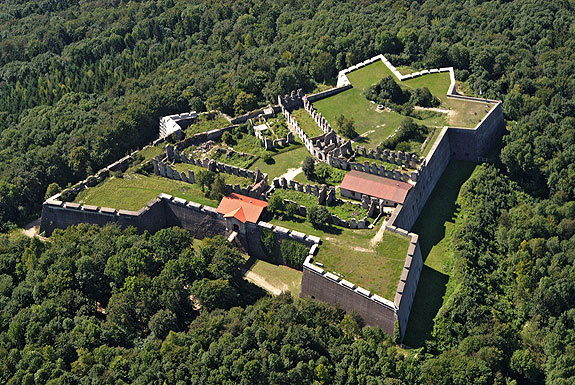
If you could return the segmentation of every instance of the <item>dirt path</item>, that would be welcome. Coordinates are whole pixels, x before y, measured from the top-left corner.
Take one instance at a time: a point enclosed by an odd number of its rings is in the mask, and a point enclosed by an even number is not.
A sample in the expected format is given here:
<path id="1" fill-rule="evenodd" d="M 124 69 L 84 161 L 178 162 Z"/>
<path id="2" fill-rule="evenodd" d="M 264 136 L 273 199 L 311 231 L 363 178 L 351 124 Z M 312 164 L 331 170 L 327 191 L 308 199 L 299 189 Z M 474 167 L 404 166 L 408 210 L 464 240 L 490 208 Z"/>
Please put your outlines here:
<path id="1" fill-rule="evenodd" d="M 263 277 L 258 274 L 251 271 L 247 271 L 244 276 L 244 278 L 271 293 L 274 295 L 279 295 L 284 291 L 288 291 L 289 289 L 287 285 L 283 285 L 283 287 L 279 288 L 271 284 Z"/>
<path id="2" fill-rule="evenodd" d="M 295 178 L 296 176 L 302 172 L 304 172 L 303 171 L 301 167 L 299 168 L 292 168 L 288 169 L 285 173 L 279 176 L 279 178 L 284 178 L 287 180 L 291 180 Z"/>
<path id="3" fill-rule="evenodd" d="M 441 113 L 448 114 L 452 111 L 448 109 L 438 108 L 428 107 L 414 106 L 414 109 L 417 110 L 421 110 L 432 111 Z"/>
<path id="4" fill-rule="evenodd" d="M 31 238 L 33 237 L 37 237 L 44 241 L 48 239 L 39 235 L 38 234 L 39 227 L 41 222 L 41 218 L 39 218 L 31 222 L 22 229 L 22 233 L 27 236 Z"/>
<path id="5" fill-rule="evenodd" d="M 374 247 L 376 244 L 382 241 L 384 232 L 385 231 L 385 227 L 387 223 L 387 220 L 383 220 L 380 228 L 374 237 L 370 239 L 370 246 Z"/>

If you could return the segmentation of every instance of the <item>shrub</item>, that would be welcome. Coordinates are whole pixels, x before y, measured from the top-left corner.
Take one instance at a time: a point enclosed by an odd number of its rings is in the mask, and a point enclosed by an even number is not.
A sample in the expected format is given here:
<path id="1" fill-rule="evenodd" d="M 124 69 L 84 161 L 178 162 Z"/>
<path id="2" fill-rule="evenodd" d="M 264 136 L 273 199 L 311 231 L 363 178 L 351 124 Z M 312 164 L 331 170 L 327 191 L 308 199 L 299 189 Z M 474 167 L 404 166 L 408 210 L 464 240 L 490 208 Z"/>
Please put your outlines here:
<path id="1" fill-rule="evenodd" d="M 283 200 L 280 196 L 276 194 L 272 194 L 269 200 L 268 199 L 268 204 L 267 208 L 270 213 L 275 214 L 276 214 L 282 210 L 283 206 Z"/>
<path id="2" fill-rule="evenodd" d="M 409 101 L 411 95 L 408 90 L 403 90 L 391 75 L 390 75 L 383 78 L 380 82 L 369 87 L 365 96 L 370 100 L 376 101 L 377 103 L 382 104 L 387 101 L 397 104 L 403 104 Z"/>
<path id="3" fill-rule="evenodd" d="M 395 135 L 383 141 L 383 146 L 392 149 L 396 149 L 399 143 L 403 142 L 414 141 L 419 141 L 423 140 L 428 133 L 429 129 L 423 125 L 419 125 L 409 118 L 402 121 Z"/>
<path id="4" fill-rule="evenodd" d="M 315 160 L 312 156 L 307 156 L 304 160 L 302 165 L 302 169 L 305 175 L 308 179 L 312 179 L 314 175 L 315 171 Z"/>
<path id="5" fill-rule="evenodd" d="M 278 254 L 278 250 L 277 239 L 276 233 L 270 230 L 266 229 L 261 229 L 260 236 L 260 241 L 265 255 L 269 257 L 275 258 Z"/>
<path id="6" fill-rule="evenodd" d="M 335 118 L 336 124 L 336 130 L 340 135 L 349 139 L 354 138 L 358 136 L 354 126 L 354 122 L 353 118 L 347 118 L 343 115 L 340 115 Z"/>
<path id="7" fill-rule="evenodd" d="M 267 164 L 273 164 L 274 162 L 273 156 L 271 154 L 267 153 L 266 153 L 262 156 L 262 160 Z"/>
<path id="8" fill-rule="evenodd" d="M 307 213 L 307 218 L 314 228 L 317 228 L 330 223 L 331 221 L 331 215 L 325 207 L 321 206 L 316 206 L 309 209 Z"/>
<path id="9" fill-rule="evenodd" d="M 288 202 L 286 205 L 286 214 L 291 217 L 293 217 L 299 213 L 299 207 L 296 203 L 292 202 Z"/>
<path id="10" fill-rule="evenodd" d="M 324 162 L 320 162 L 315 168 L 315 175 L 318 182 L 323 183 L 329 184 L 333 185 L 341 183 L 346 173 L 345 171 L 333 167 Z"/>
<path id="11" fill-rule="evenodd" d="M 222 198 L 230 193 L 229 188 L 226 184 L 224 176 L 220 174 L 218 174 L 211 185 L 208 194 L 211 199 L 220 201 Z"/>
<path id="12" fill-rule="evenodd" d="M 437 97 L 433 96 L 427 87 L 417 88 L 411 93 L 410 103 L 416 105 L 424 107 L 436 107 L 440 105 L 440 101 Z"/>
<path id="13" fill-rule="evenodd" d="M 291 267 L 302 270 L 303 264 L 309 252 L 307 247 L 301 243 L 294 240 L 286 239 L 281 242 L 281 250 L 282 256 L 286 264 Z"/>
<path id="14" fill-rule="evenodd" d="M 233 138 L 229 131 L 227 131 L 223 133 L 222 137 L 221 137 L 223 142 L 228 145 L 231 145 L 233 141 Z"/>
<path id="15" fill-rule="evenodd" d="M 200 170 L 196 173 L 195 177 L 196 179 L 196 183 L 200 185 L 202 189 L 203 192 L 205 187 L 211 186 L 215 179 L 216 174 L 214 172 L 207 170 Z"/>

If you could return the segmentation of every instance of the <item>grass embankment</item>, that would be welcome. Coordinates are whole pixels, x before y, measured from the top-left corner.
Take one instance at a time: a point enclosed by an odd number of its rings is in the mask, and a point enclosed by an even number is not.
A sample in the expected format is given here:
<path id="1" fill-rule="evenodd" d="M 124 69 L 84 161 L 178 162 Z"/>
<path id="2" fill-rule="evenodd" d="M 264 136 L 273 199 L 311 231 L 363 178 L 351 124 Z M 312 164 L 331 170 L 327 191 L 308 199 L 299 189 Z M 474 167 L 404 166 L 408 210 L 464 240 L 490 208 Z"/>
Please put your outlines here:
<path id="1" fill-rule="evenodd" d="M 289 291 L 294 297 L 298 298 L 301 291 L 301 286 L 302 272 L 284 265 L 277 265 L 261 260 L 257 259 L 249 268 L 246 274 L 246 278 L 251 282 L 263 288 L 273 294 L 278 294 L 284 291 Z"/>
<path id="2" fill-rule="evenodd" d="M 246 187 L 253 184 L 253 180 L 248 178 L 229 174 L 225 173 L 218 173 L 223 176 L 225 180 L 225 183 L 232 185 L 238 184 L 243 187 Z M 187 177 L 187 171 L 190 170 L 194 171 L 195 174 L 199 171 L 207 171 L 207 169 L 199 166 L 193 165 L 186 163 L 178 163 L 173 166 L 178 172 L 185 172 Z"/>
<path id="3" fill-rule="evenodd" d="M 217 207 L 219 202 L 207 198 L 198 185 L 169 179 L 155 175 L 147 176 L 139 174 L 124 174 L 122 178 L 114 177 L 108 178 L 97 186 L 86 189 L 79 193 L 75 200 L 78 203 L 98 206 L 137 211 L 161 193 L 164 193 L 208 206 Z"/>
<path id="4" fill-rule="evenodd" d="M 214 129 L 223 128 L 232 125 L 228 120 L 219 114 L 215 114 L 210 120 L 210 114 L 199 114 L 197 121 L 189 126 L 184 132 L 188 137 L 199 133 L 210 131 Z"/>
<path id="5" fill-rule="evenodd" d="M 372 247 L 370 240 L 377 234 L 377 228 L 369 229 L 353 230 L 336 226 L 331 226 L 320 229 L 314 228 L 305 218 L 297 217 L 285 220 L 272 219 L 271 223 L 311 235 L 318 236 L 323 240 L 315 260 L 324 264 L 326 270 L 343 274 L 345 279 L 350 281 L 388 299 L 393 300 L 404 263 L 409 243 L 408 239 L 392 233 L 386 232 L 381 242 Z"/>
<path id="6" fill-rule="evenodd" d="M 472 162 L 452 161 L 446 169 L 426 204 L 411 231 L 418 234 L 424 264 L 410 316 L 404 343 L 409 346 L 416 347 L 422 346 L 425 340 L 430 337 L 433 326 L 433 319 L 442 305 L 452 267 L 453 252 L 451 248 L 451 240 L 459 224 L 464 219 L 464 213 L 461 212 L 458 204 L 460 188 L 467 181 L 478 166 Z"/>
<path id="7" fill-rule="evenodd" d="M 358 220 L 366 217 L 368 211 L 362 208 L 359 204 L 355 204 L 345 201 L 338 201 L 337 205 L 329 206 L 325 206 L 331 214 L 337 215 L 340 219 L 347 220 L 354 218 Z M 291 200 L 301 205 L 306 206 L 307 210 L 318 205 L 318 197 L 306 193 L 288 189 L 276 189 L 273 194 L 279 196 L 283 199 Z"/>

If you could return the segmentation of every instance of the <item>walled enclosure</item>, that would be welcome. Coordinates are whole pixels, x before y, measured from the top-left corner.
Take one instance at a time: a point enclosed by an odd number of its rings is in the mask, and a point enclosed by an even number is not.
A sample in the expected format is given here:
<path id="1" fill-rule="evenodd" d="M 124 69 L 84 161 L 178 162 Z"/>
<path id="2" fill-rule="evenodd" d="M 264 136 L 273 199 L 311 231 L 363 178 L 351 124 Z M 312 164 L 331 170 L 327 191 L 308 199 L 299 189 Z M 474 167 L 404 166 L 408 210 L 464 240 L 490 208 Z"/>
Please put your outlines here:
<path id="1" fill-rule="evenodd" d="M 367 324 L 381 326 L 388 334 L 393 334 L 395 321 L 398 321 L 402 339 L 404 336 L 423 264 L 423 261 L 417 235 L 408 232 L 414 224 L 437 183 L 451 159 L 474 161 L 479 161 L 490 147 L 503 135 L 504 127 L 503 115 L 500 101 L 474 98 L 457 95 L 455 88 L 454 68 L 446 68 L 427 70 L 407 75 L 401 75 L 382 54 L 339 72 L 337 87 L 333 93 L 325 92 L 328 96 L 351 86 L 346 74 L 381 59 L 400 81 L 431 73 L 450 72 L 451 83 L 446 97 L 474 102 L 488 102 L 494 105 L 482 120 L 472 129 L 453 127 L 444 127 L 440 133 L 428 155 L 417 169 L 418 173 L 412 180 L 417 180 L 414 186 L 409 192 L 403 205 L 397 205 L 386 227 L 386 231 L 392 231 L 409 236 L 411 240 L 405 263 L 393 302 L 378 296 L 314 265 L 312 255 L 305 261 L 302 282 L 301 297 L 310 297 L 333 304 L 338 304 L 347 311 L 356 311 L 363 317 Z M 328 153 L 327 158 L 329 163 L 335 166 L 332 155 Z M 350 150 L 341 146 L 341 152 Z M 371 172 L 370 168 L 366 166 L 366 172 Z M 310 151 L 314 155 L 320 151 Z"/>
<path id="2" fill-rule="evenodd" d="M 301 295 L 341 306 L 347 311 L 357 311 L 369 325 L 380 326 L 389 334 L 393 334 L 396 321 L 403 338 L 405 331 L 423 263 L 417 235 L 409 232 L 447 165 L 451 159 L 479 161 L 488 149 L 504 132 L 503 116 L 500 102 L 456 95 L 453 68 L 432 69 L 402 76 L 382 54 L 339 72 L 337 87 L 314 95 L 305 96 L 301 90 L 278 98 L 279 107 L 273 107 L 274 111 L 282 111 L 292 132 L 300 137 L 310 153 L 321 161 L 326 161 L 331 164 L 341 155 L 345 155 L 353 151 L 350 141 L 346 141 L 336 135 L 325 118 L 312 107 L 311 102 L 343 91 L 352 87 L 345 74 L 381 59 L 400 81 L 430 73 L 450 71 L 451 83 L 447 97 L 465 100 L 493 103 L 493 107 L 474 129 L 451 127 L 443 128 L 425 160 L 417 160 L 417 172 L 411 176 L 393 172 L 393 179 L 410 178 L 415 184 L 408 194 L 403 205 L 397 205 L 385 229 L 409 237 L 410 243 L 401 276 L 393 302 L 370 292 L 316 266 L 312 261 L 321 239 L 262 222 L 245 224 L 239 234 L 231 231 L 233 227 L 230 219 L 225 219 L 212 208 L 162 194 L 137 212 L 63 202 L 61 197 L 70 192 L 74 193 L 107 177 L 110 171 L 125 169 L 135 153 L 130 154 L 76 185 L 48 199 L 44 204 L 40 231 L 49 236 L 56 229 L 82 223 L 102 225 L 116 223 L 123 227 L 133 226 L 141 232 L 146 231 L 153 233 L 165 227 L 178 226 L 188 230 L 194 237 L 199 238 L 231 234 L 230 240 L 236 239 L 249 254 L 258 257 L 265 257 L 260 240 L 261 230 L 266 229 L 275 233 L 278 244 L 285 239 L 293 239 L 310 247 L 310 253 L 304 264 L 303 270 Z M 325 134 L 309 139 L 288 111 L 297 107 L 304 107 Z M 229 126 L 223 128 L 197 134 L 176 144 L 172 150 L 174 154 L 190 145 L 221 137 L 223 133 L 236 127 Z M 357 170 L 373 173 L 386 173 L 366 163 L 354 165 Z M 259 111 L 229 121 L 237 123 L 258 115 Z M 223 164 L 215 171 L 236 173 Z M 154 172 L 161 174 L 159 161 L 154 166 Z M 361 203 L 370 205 L 370 210 L 374 201 Z M 155 140 L 154 145 L 165 139 Z M 286 181 L 277 181 L 281 186 Z M 184 177 L 190 179 L 190 173 Z M 277 262 L 282 263 L 281 256 Z"/>

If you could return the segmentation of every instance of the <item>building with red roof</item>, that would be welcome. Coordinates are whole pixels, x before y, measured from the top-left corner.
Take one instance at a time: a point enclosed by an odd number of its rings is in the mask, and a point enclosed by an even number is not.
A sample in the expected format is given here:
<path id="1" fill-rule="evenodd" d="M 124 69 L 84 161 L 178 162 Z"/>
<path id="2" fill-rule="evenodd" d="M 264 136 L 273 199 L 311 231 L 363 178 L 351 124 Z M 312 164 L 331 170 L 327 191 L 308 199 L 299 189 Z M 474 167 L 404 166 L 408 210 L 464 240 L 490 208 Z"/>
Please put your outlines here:
<path id="1" fill-rule="evenodd" d="M 340 194 L 345 197 L 360 200 L 365 196 L 376 198 L 383 200 L 386 206 L 394 206 L 398 204 L 403 204 L 409 191 L 413 186 L 408 183 L 388 178 L 378 176 L 356 170 L 352 170 L 346 174 L 340 186 Z"/>
<path id="2" fill-rule="evenodd" d="M 217 212 L 223 215 L 226 220 L 228 229 L 232 231 L 244 232 L 246 223 L 257 223 L 268 205 L 265 201 L 234 193 L 224 197 L 217 208 Z"/>

